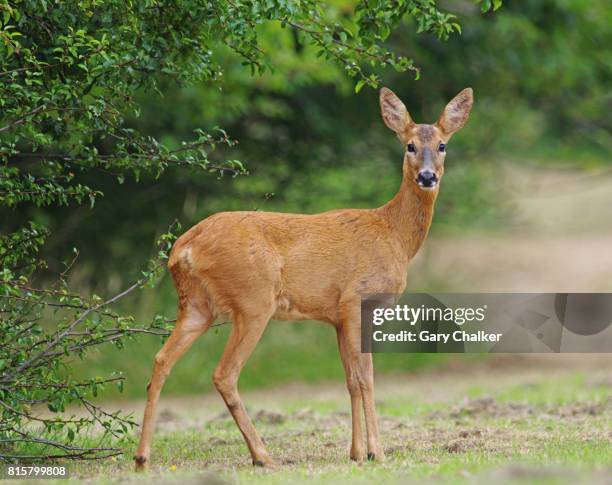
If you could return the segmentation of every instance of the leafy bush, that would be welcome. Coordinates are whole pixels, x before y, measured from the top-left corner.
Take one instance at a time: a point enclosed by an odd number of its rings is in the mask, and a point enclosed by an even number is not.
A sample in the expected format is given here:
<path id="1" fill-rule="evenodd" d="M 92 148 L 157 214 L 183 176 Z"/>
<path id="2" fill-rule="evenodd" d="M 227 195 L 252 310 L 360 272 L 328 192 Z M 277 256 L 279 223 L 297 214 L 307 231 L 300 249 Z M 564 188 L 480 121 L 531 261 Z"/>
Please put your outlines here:
<path id="1" fill-rule="evenodd" d="M 105 300 L 94 294 L 87 298 L 71 291 L 65 278 L 77 255 L 53 284 L 47 283 L 43 289 L 31 286 L 30 278 L 36 269 L 45 265 L 36 255 L 44 241 L 46 230 L 32 222 L 23 229 L 7 236 L 0 236 L 0 257 L 3 267 L 0 280 L 1 310 L 0 330 L 0 416 L 2 416 L 0 458 L 35 458 L 39 457 L 98 458 L 117 454 L 116 450 L 103 446 L 108 434 L 119 439 L 135 424 L 128 416 L 104 411 L 92 401 L 106 384 L 115 383 L 122 392 L 123 377 L 119 375 L 77 381 L 70 377 L 70 367 L 76 359 L 81 359 L 90 348 L 110 342 L 120 349 L 126 340 L 137 334 L 168 335 L 167 321 L 158 315 L 149 325 L 134 325 L 133 317 L 121 315 L 112 310 L 112 305 L 136 290 L 155 281 L 161 272 L 174 236 L 170 233 L 163 235 L 158 259 L 152 262 L 139 280 L 121 292 Z M 72 444 L 78 433 L 95 424 L 101 425 L 103 432 L 98 446 L 85 448 Z M 68 404 L 81 404 L 88 413 L 85 417 L 66 416 L 48 417 L 34 414 L 32 406 L 44 405 L 53 413 L 65 413 Z M 52 320 L 52 325 L 44 324 Z"/>

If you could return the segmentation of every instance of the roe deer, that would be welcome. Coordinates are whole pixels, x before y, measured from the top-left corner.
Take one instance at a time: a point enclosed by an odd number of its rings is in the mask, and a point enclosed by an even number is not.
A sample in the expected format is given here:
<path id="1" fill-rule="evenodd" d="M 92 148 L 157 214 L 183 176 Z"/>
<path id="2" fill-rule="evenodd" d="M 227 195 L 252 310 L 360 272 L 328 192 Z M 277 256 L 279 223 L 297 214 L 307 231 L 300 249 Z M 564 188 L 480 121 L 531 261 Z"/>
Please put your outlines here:
<path id="1" fill-rule="evenodd" d="M 273 462 L 246 411 L 237 389 L 239 375 L 270 320 L 316 319 L 331 323 L 335 328 L 352 407 L 352 442 L 349 458 L 358 461 L 367 459 L 383 460 L 373 393 L 373 355 L 360 352 L 360 295 L 375 293 L 400 293 L 405 289 L 408 264 L 421 246 L 429 229 L 444 167 L 445 147 L 450 137 L 466 123 L 473 103 L 472 89 L 465 88 L 446 106 L 438 121 L 432 125 L 414 123 L 404 105 L 390 89 L 381 88 L 380 105 L 384 123 L 395 132 L 406 149 L 403 161 L 403 180 L 398 193 L 390 202 L 376 209 L 341 209 L 313 215 L 258 212 L 223 212 L 208 217 L 181 236 L 173 247 L 168 264 L 178 295 L 178 317 L 174 330 L 155 358 L 147 399 L 140 442 L 135 459 L 137 469 L 145 468 L 150 456 L 150 445 L 160 391 L 174 364 L 219 316 L 225 316 L 232 321 L 231 333 L 222 356 L 214 372 L 213 381 L 245 439 L 254 465 L 267 466 Z M 367 454 L 362 425 L 361 407 L 364 411 L 367 436 Z"/>

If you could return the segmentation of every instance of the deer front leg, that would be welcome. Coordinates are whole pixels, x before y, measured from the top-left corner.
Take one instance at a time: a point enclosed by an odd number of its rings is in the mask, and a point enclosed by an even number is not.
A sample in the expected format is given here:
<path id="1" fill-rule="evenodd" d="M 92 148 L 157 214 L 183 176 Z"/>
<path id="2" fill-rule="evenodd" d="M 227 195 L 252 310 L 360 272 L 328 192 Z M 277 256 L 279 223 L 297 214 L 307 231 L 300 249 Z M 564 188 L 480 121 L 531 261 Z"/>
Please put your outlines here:
<path id="1" fill-rule="evenodd" d="M 362 401 L 361 390 L 355 370 L 351 366 L 351 360 L 346 336 L 341 326 L 337 330 L 337 335 L 339 350 L 345 372 L 346 381 L 351 401 L 352 425 L 352 440 L 350 454 L 350 459 L 359 462 L 364 461 L 366 456 L 365 451 L 363 429 L 361 408 L 362 410 Z"/>
<path id="2" fill-rule="evenodd" d="M 371 353 L 361 353 L 360 303 L 357 299 L 349 303 L 344 304 L 343 318 L 339 332 L 342 336 L 349 368 L 357 380 L 364 410 L 367 435 L 367 457 L 371 460 L 384 461 L 384 452 L 380 443 L 378 421 L 375 409 L 374 392 L 373 363 Z M 355 419 L 352 427 L 355 431 Z"/>
<path id="3" fill-rule="evenodd" d="M 361 385 L 363 404 L 366 424 L 368 445 L 368 459 L 382 462 L 385 458 L 384 452 L 380 443 L 378 423 L 378 419 L 375 409 L 374 390 L 373 365 L 372 354 L 368 354 L 360 353 L 360 365 L 362 378 Z"/>
<path id="4" fill-rule="evenodd" d="M 223 354 L 214 372 L 213 382 L 226 404 L 245 440 L 251 454 L 254 466 L 273 466 L 273 462 L 247 413 L 237 389 L 237 385 L 242 368 L 257 344 L 268 322 L 269 316 L 246 318 L 240 315 L 234 318 L 232 330 Z"/>

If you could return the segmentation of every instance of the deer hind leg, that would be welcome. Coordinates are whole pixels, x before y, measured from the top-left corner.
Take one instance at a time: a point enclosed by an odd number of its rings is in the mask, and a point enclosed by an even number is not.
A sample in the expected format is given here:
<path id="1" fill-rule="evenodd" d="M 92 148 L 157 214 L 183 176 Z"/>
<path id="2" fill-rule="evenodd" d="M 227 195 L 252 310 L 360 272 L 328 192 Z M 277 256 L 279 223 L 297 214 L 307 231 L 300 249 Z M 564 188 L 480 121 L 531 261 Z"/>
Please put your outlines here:
<path id="1" fill-rule="evenodd" d="M 147 400 L 144 415 L 140 441 L 135 458 L 135 464 L 136 470 L 145 470 L 150 456 L 150 446 L 155 424 L 156 410 L 160 394 L 165 381 L 174 365 L 185 352 L 190 348 L 194 341 L 208 329 L 213 319 L 209 312 L 205 313 L 187 305 L 187 308 L 180 308 L 176 326 L 168 339 L 155 357 L 152 377 L 147 387 Z"/>
<path id="2" fill-rule="evenodd" d="M 352 374 L 354 374 L 359 386 L 365 417 L 367 436 L 368 459 L 380 461 L 384 461 L 384 452 L 380 442 L 378 420 L 375 409 L 374 392 L 373 363 L 371 354 L 361 352 L 360 304 L 358 299 L 354 302 L 345 304 L 344 317 L 341 322 L 339 333 L 346 348 L 346 354 Z M 352 427 L 355 429 L 355 422 Z M 353 417 L 357 413 L 353 412 Z"/>
<path id="3" fill-rule="evenodd" d="M 213 374 L 213 383 L 225 402 L 245 440 L 252 457 L 253 465 L 260 466 L 272 466 L 273 462 L 268 453 L 262 440 L 259 436 L 247 413 L 237 389 L 237 385 L 241 371 L 261 337 L 273 312 L 248 315 L 240 313 L 234 315 L 232 330 L 221 358 Z"/>
<path id="4" fill-rule="evenodd" d="M 341 358 L 345 372 L 346 381 L 351 401 L 352 425 L 352 440 L 350 454 L 350 459 L 361 463 L 366 458 L 365 451 L 362 417 L 362 400 L 361 389 L 358 377 L 351 360 L 351 351 L 346 334 L 342 327 L 337 327 L 337 334 L 338 344 Z"/>

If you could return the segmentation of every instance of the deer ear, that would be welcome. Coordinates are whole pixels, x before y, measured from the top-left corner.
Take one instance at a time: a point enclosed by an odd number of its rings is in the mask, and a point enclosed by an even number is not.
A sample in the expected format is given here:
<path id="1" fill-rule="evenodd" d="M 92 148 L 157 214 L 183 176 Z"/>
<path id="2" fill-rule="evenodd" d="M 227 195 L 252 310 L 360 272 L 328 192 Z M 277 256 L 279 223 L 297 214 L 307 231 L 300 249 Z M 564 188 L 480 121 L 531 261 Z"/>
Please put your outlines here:
<path id="1" fill-rule="evenodd" d="M 409 114 L 405 106 L 402 102 L 390 89 L 383 87 L 380 91 L 380 95 L 379 97 L 382 117 L 386 125 L 392 130 L 398 134 L 402 133 L 412 122 Z"/>
<path id="2" fill-rule="evenodd" d="M 437 124 L 444 133 L 450 136 L 463 127 L 467 121 L 473 104 L 473 92 L 471 88 L 467 88 L 463 90 L 448 103 L 437 123 Z"/>

